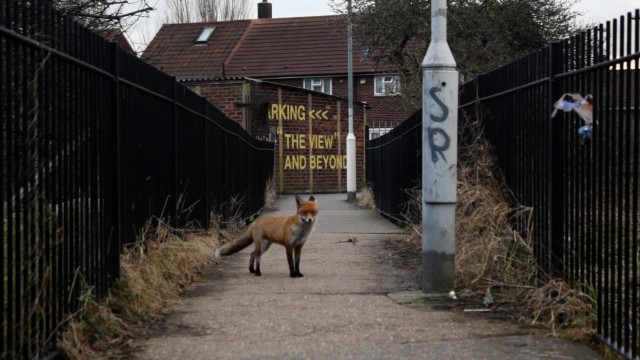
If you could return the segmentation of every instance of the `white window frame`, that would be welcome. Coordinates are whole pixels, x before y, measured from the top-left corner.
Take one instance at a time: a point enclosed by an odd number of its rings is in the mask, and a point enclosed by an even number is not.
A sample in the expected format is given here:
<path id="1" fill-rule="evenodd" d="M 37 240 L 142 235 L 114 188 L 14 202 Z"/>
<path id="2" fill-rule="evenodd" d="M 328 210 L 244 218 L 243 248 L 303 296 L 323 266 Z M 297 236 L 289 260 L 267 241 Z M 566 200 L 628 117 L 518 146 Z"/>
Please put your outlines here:
<path id="1" fill-rule="evenodd" d="M 390 96 L 397 95 L 401 94 L 400 83 L 400 79 L 398 75 L 380 75 L 374 77 L 374 96 Z"/>
<path id="2" fill-rule="evenodd" d="M 380 127 L 376 128 L 369 128 L 369 140 L 371 140 L 382 136 L 393 130 L 393 128 L 385 127 Z"/>
<path id="3" fill-rule="evenodd" d="M 332 78 L 304 78 L 303 81 L 303 88 L 306 89 L 332 95 Z"/>

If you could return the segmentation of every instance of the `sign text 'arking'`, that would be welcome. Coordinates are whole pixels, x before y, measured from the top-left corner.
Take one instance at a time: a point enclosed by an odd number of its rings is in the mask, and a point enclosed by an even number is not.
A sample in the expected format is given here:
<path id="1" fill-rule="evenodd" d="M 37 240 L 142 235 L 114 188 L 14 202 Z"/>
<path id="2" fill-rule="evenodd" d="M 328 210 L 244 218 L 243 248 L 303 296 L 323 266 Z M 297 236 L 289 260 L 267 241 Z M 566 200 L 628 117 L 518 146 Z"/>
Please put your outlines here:
<path id="1" fill-rule="evenodd" d="M 313 120 L 329 120 L 328 113 L 329 110 L 325 109 L 315 109 L 311 108 L 308 112 L 304 105 L 276 104 L 272 104 L 268 115 L 270 120 L 296 120 L 303 121 L 308 119 Z"/>

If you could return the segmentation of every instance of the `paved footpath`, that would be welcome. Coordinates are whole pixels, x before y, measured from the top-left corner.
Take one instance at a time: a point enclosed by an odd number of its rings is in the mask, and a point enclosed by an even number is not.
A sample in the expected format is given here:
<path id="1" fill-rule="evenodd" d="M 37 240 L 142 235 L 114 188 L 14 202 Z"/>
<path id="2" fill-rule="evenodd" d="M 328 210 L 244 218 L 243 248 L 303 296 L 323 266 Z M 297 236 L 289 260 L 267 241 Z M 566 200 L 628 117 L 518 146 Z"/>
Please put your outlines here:
<path id="1" fill-rule="evenodd" d="M 148 339 L 137 343 L 141 350 L 133 356 L 142 359 L 475 359 L 601 359 L 585 345 L 545 337 L 506 321 L 491 320 L 436 306 L 401 305 L 392 299 L 406 291 L 418 291 L 414 270 L 396 268 L 389 260 L 389 240 L 402 238 L 402 230 L 372 211 L 358 208 L 346 201 L 346 194 L 316 195 L 320 209 L 319 220 L 314 232 L 304 248 L 300 267 L 305 278 L 290 279 L 284 248 L 274 244 L 261 260 L 262 277 L 255 277 L 247 272 L 250 248 L 224 259 L 223 263 L 211 271 L 178 306 L 163 326 Z M 262 216 L 290 215 L 296 211 L 293 196 L 281 196 L 273 210 Z"/>

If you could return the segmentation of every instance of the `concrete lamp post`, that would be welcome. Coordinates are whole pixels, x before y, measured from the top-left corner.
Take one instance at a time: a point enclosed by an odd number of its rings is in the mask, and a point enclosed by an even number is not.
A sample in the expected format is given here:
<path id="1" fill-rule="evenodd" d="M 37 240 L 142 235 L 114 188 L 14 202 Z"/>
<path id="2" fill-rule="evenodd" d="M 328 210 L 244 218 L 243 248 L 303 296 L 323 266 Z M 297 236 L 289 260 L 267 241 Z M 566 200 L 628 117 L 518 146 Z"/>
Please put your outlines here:
<path id="1" fill-rule="evenodd" d="M 431 0 L 431 41 L 422 64 L 423 70 L 423 120 L 423 156 L 422 195 L 423 199 L 422 224 L 423 235 L 422 246 L 422 290 L 427 293 L 447 293 L 454 289 L 455 271 L 455 223 L 457 168 L 457 132 L 458 84 L 459 79 L 455 61 L 447 42 L 447 15 L 446 0 Z"/>
<path id="2" fill-rule="evenodd" d="M 352 39 L 352 16 L 351 0 L 348 0 L 348 31 L 347 35 L 348 49 L 348 120 L 349 132 L 346 141 L 347 163 L 347 200 L 355 200 L 357 191 L 356 186 L 356 138 L 354 134 L 353 125 L 353 80 Z"/>

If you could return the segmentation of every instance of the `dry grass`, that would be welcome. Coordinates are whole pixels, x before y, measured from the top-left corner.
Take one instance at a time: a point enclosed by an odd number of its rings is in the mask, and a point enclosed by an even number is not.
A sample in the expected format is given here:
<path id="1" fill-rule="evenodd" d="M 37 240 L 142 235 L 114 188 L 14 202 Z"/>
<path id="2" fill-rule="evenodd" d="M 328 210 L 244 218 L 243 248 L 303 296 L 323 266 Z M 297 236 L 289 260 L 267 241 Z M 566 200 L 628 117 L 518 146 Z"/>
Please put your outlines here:
<path id="1" fill-rule="evenodd" d="M 192 233 L 185 237 L 179 236 L 164 222 L 160 221 L 155 228 L 145 227 L 139 241 L 132 247 L 126 250 L 121 257 L 121 280 L 114 289 L 115 296 L 109 302 L 112 307 L 129 319 L 138 319 L 153 318 L 164 313 L 169 306 L 178 298 L 180 293 L 197 278 L 202 271 L 215 263 L 213 252 L 219 245 L 218 237 L 204 234 Z"/>
<path id="2" fill-rule="evenodd" d="M 213 228 L 212 234 L 178 231 L 170 227 L 162 221 L 157 220 L 148 222 L 135 245 L 125 250 L 121 258 L 121 275 L 105 302 L 99 304 L 88 295 L 83 301 L 84 305 L 71 319 L 57 346 L 65 357 L 71 359 L 90 359 L 119 357 L 125 342 L 136 332 L 126 323 L 143 320 L 155 320 L 163 316 L 178 299 L 182 291 L 198 278 L 202 271 L 216 262 L 212 252 L 220 245 L 217 226 Z"/>
<path id="3" fill-rule="evenodd" d="M 556 279 L 535 290 L 529 299 L 528 303 L 528 307 L 533 315 L 532 324 L 542 324 L 550 328 L 555 336 L 559 335 L 575 340 L 582 340 L 591 336 L 595 333 L 596 322 L 595 307 L 595 298 L 581 291 L 571 287 L 567 283 Z"/>
<path id="4" fill-rule="evenodd" d="M 77 360 L 92 359 L 105 359 L 118 357 L 121 352 L 120 348 L 134 333 L 131 327 L 120 317 L 114 314 L 108 306 L 99 303 L 92 299 L 86 299 L 83 306 L 68 324 L 67 328 L 58 342 L 57 347 L 61 354 L 64 358 Z"/>
<path id="5" fill-rule="evenodd" d="M 518 302 L 527 297 L 535 284 L 537 273 L 537 266 L 533 254 L 532 239 L 525 234 L 530 234 L 532 209 L 520 206 L 512 207 L 508 199 L 511 194 L 502 181 L 494 175 L 499 173 L 489 145 L 485 139 L 479 124 L 468 121 L 463 125 L 466 132 L 461 142 L 458 172 L 458 200 L 456 212 L 457 224 L 456 234 L 458 239 L 456 250 L 457 285 L 467 288 L 484 288 L 488 285 L 498 287 L 509 302 Z M 521 232 L 515 231 L 511 225 L 515 223 L 523 224 L 525 231 Z"/>
<path id="6" fill-rule="evenodd" d="M 522 302 L 534 288 L 537 272 L 536 262 L 533 256 L 531 239 L 523 237 L 510 226 L 514 221 L 530 225 L 531 209 L 523 207 L 512 208 L 507 200 L 508 191 L 495 176 L 496 170 L 489 146 L 483 136 L 478 124 L 467 123 L 463 125 L 467 132 L 459 148 L 458 171 L 458 195 L 456 211 L 456 287 L 460 289 L 469 289 L 473 291 L 490 287 L 498 287 L 492 291 L 500 299 L 507 302 Z M 403 213 L 404 218 L 414 231 L 414 239 L 403 245 L 415 253 L 421 251 L 421 220 L 422 202 L 421 185 L 417 184 L 414 188 L 406 190 L 410 201 L 404 204 Z"/>
<path id="7" fill-rule="evenodd" d="M 460 125 L 465 131 L 459 150 L 458 169 L 458 194 L 456 214 L 456 289 L 470 293 L 480 293 L 490 289 L 495 303 L 515 309 L 527 309 L 523 317 L 532 319 L 531 323 L 548 325 L 555 335 L 558 328 L 567 329 L 560 334 L 573 338 L 582 338 L 593 331 L 593 304 L 583 292 L 570 288 L 564 283 L 555 280 L 538 289 L 538 268 L 533 252 L 531 233 L 532 209 L 522 206 L 513 206 L 511 193 L 502 180 L 494 174 L 499 174 L 489 145 L 484 138 L 479 124 L 467 122 Z M 412 252 L 416 257 L 421 255 L 421 222 L 422 200 L 421 187 L 418 183 L 414 188 L 407 190 L 410 201 L 404 204 L 403 215 L 415 235 L 401 244 L 399 251 Z M 518 229 L 513 228 L 513 224 L 518 224 Z M 553 298 L 548 294 L 559 294 Z"/>
<path id="8" fill-rule="evenodd" d="M 265 206 L 264 204 L 265 209 L 271 209 L 273 205 L 278 198 L 277 187 L 275 181 L 273 177 L 272 177 L 270 178 L 269 178 L 266 185 L 264 198 Z"/>

